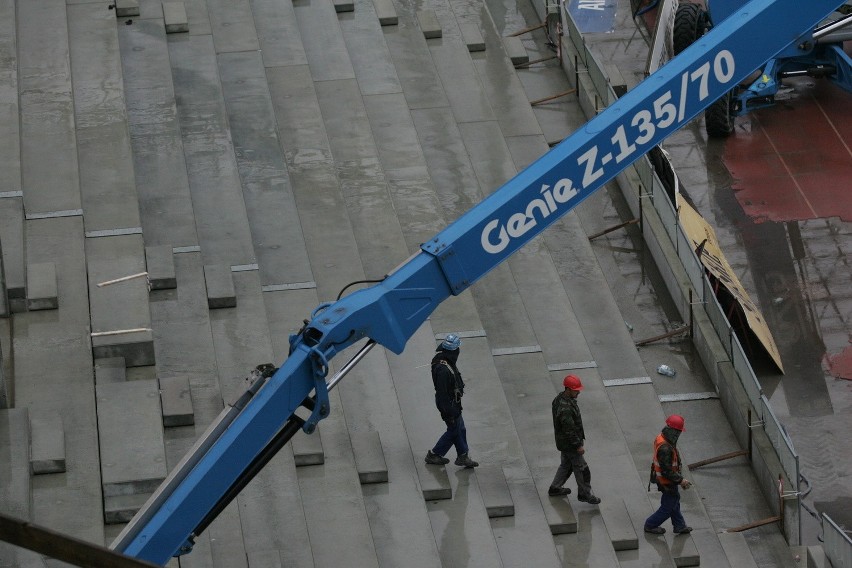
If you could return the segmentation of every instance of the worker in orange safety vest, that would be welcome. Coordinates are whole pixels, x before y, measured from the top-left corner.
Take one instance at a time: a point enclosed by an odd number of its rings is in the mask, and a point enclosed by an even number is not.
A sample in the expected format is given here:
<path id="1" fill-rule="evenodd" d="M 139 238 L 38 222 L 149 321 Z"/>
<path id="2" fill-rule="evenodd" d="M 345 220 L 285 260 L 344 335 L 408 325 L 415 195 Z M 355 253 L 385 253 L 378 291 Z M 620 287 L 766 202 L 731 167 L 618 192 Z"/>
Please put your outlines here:
<path id="1" fill-rule="evenodd" d="M 651 479 L 662 493 L 660 506 L 657 511 L 647 518 L 644 524 L 644 532 L 652 534 L 664 534 L 666 529 L 659 525 L 671 518 L 674 534 L 687 534 L 693 530 L 687 525 L 681 513 L 679 488 L 688 489 L 692 484 L 681 475 L 681 461 L 676 446 L 677 441 L 684 428 L 685 421 L 681 415 L 670 415 L 666 420 L 666 425 L 654 441 L 654 460 L 652 466 Z"/>

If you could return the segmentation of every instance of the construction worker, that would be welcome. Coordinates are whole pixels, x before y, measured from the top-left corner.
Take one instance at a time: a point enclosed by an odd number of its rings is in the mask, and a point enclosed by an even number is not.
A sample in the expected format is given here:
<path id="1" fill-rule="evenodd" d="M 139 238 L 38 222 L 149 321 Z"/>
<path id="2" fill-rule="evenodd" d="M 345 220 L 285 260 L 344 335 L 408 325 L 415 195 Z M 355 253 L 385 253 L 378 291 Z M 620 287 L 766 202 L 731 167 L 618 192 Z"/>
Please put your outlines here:
<path id="1" fill-rule="evenodd" d="M 647 518 L 644 524 L 644 532 L 654 534 L 664 534 L 666 529 L 659 525 L 671 518 L 674 534 L 687 534 L 693 530 L 687 525 L 681 513 L 679 488 L 688 489 L 692 484 L 681 475 L 681 461 L 676 446 L 677 441 L 680 435 L 684 430 L 685 419 L 679 415 L 671 415 L 665 421 L 666 425 L 654 441 L 654 454 L 651 477 L 662 493 L 661 504 L 657 511 Z"/>
<path id="2" fill-rule="evenodd" d="M 552 412 L 556 445 L 561 454 L 561 461 L 547 494 L 551 497 L 569 495 L 571 490 L 563 486 L 573 472 L 578 488 L 578 500 L 592 504 L 598 504 L 602 501 L 592 493 L 589 468 L 585 460 L 584 435 L 581 413 L 576 399 L 583 388 L 581 381 L 577 376 L 569 374 L 563 380 L 564 390 L 553 399 Z"/>
<path id="3" fill-rule="evenodd" d="M 431 363 L 432 378 L 435 389 L 435 403 L 447 428 L 433 448 L 427 452 L 425 463 L 432 465 L 445 465 L 451 461 L 443 456 L 455 445 L 457 455 L 455 465 L 470 468 L 478 467 L 479 463 L 470 458 L 465 425 L 463 420 L 461 399 L 464 394 L 465 385 L 456 364 L 460 351 L 461 340 L 457 334 L 449 333 L 438 347 Z"/>

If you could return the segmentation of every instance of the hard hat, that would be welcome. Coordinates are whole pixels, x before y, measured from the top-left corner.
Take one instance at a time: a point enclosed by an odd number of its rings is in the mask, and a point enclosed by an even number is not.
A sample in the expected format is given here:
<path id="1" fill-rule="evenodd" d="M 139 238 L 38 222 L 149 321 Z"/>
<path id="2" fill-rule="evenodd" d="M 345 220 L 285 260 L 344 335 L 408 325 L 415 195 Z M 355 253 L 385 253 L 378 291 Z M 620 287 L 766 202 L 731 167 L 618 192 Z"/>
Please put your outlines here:
<path id="1" fill-rule="evenodd" d="M 576 375 L 569 374 L 564 378 L 563 383 L 564 387 L 574 391 L 583 391 L 583 386 L 581 380 Z"/>
<path id="2" fill-rule="evenodd" d="M 445 338 L 440 345 L 440 349 L 449 351 L 453 351 L 458 350 L 460 346 L 461 340 L 459 336 L 453 333 L 449 333 Z"/>
<path id="3" fill-rule="evenodd" d="M 666 420 L 666 425 L 681 432 L 684 431 L 684 426 L 685 422 L 683 417 L 679 415 L 669 415 Z"/>

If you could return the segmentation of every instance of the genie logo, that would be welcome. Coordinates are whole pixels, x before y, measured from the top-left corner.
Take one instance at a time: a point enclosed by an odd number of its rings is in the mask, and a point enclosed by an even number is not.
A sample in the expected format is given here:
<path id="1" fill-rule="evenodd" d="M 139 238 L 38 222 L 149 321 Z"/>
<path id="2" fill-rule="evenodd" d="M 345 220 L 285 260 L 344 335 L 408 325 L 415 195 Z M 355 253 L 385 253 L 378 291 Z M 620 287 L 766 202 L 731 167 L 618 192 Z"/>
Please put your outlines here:
<path id="1" fill-rule="evenodd" d="M 537 226 L 539 219 L 543 220 L 556 212 L 560 204 L 566 203 L 576 196 L 578 191 L 570 179 L 563 178 L 556 183 L 552 190 L 549 185 L 542 185 L 541 193 L 543 197 L 532 199 L 527 205 L 524 211 L 515 213 L 510 216 L 505 224 L 501 224 L 498 219 L 493 219 L 486 224 L 481 235 L 481 244 L 486 253 L 497 254 L 506 249 L 512 238 L 518 238 Z"/>

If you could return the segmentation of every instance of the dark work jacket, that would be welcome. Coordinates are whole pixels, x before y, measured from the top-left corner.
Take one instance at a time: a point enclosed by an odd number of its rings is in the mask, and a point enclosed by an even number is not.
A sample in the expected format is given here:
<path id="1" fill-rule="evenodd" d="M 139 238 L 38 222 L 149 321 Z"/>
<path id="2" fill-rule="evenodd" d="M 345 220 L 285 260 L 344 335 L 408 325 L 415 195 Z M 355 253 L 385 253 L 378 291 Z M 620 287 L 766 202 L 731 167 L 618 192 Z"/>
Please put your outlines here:
<path id="1" fill-rule="evenodd" d="M 559 451 L 573 451 L 583 445 L 585 437 L 580 410 L 576 400 L 564 391 L 555 397 L 552 403 L 552 411 L 556 446 Z"/>
<path id="2" fill-rule="evenodd" d="M 660 467 L 660 471 L 659 475 L 665 478 L 675 486 L 684 479 L 680 472 L 680 463 L 677 468 L 673 467 L 676 449 L 676 445 L 680 432 L 673 428 L 666 426 L 662 429 L 662 434 L 667 443 L 661 444 L 657 452 L 657 460 Z M 678 455 L 678 463 L 680 458 Z"/>
<path id="3" fill-rule="evenodd" d="M 444 420 L 455 419 L 461 415 L 462 409 L 461 399 L 464 393 L 464 383 L 460 373 L 451 359 L 447 357 L 443 351 L 439 351 L 433 358 L 431 366 L 432 379 L 435 389 L 435 400 L 436 406 Z"/>

